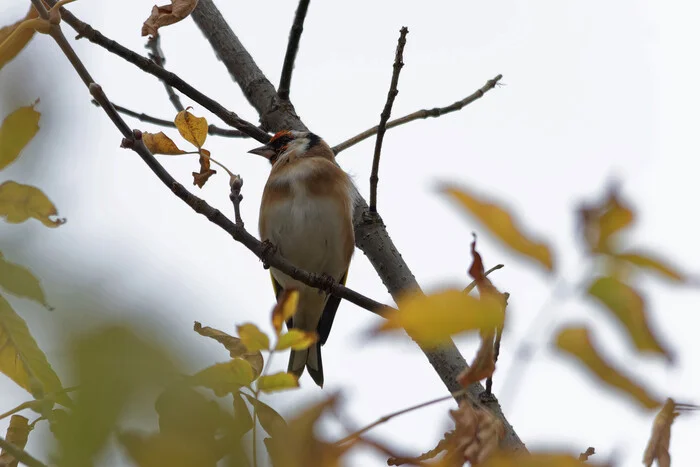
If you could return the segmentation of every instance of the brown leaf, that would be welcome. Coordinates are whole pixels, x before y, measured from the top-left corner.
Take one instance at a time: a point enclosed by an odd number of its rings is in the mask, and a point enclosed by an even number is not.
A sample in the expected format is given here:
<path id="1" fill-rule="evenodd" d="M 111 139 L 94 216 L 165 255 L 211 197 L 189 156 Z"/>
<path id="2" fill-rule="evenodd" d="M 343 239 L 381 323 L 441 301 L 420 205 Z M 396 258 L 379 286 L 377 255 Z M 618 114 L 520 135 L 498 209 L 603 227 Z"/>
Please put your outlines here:
<path id="1" fill-rule="evenodd" d="M 41 114 L 33 108 L 39 103 L 38 99 L 31 105 L 18 108 L 4 119 L 0 128 L 0 170 L 2 170 L 18 158 L 21 152 L 24 148 L 33 138 L 39 130 L 39 122 Z"/>
<path id="2" fill-rule="evenodd" d="M 143 24 L 141 34 L 144 36 L 149 35 L 154 37 L 158 35 L 158 28 L 173 24 L 178 22 L 190 15 L 197 5 L 198 0 L 171 0 L 171 5 L 154 6 L 150 16 Z"/>
<path id="3" fill-rule="evenodd" d="M 142 133 L 142 139 L 147 148 L 149 149 L 152 154 L 177 155 L 185 154 L 186 152 L 178 148 L 174 142 L 162 131 L 156 134 L 145 132 Z"/>
<path id="4" fill-rule="evenodd" d="M 655 418 L 653 423 L 652 432 L 643 456 L 643 464 L 647 467 L 651 467 L 655 459 L 659 467 L 670 467 L 670 455 L 669 451 L 671 431 L 671 425 L 675 419 L 679 414 L 676 410 L 675 404 L 673 400 L 668 398 Z"/>
<path id="5" fill-rule="evenodd" d="M 229 352 L 232 359 L 240 357 L 249 362 L 254 372 L 255 377 L 259 376 L 263 368 L 264 360 L 260 351 L 250 352 L 239 338 L 231 336 L 217 329 L 209 327 L 202 327 L 201 323 L 195 321 L 194 326 L 194 331 L 203 336 L 211 338 L 222 344 Z"/>
<path id="6" fill-rule="evenodd" d="M 279 336 L 281 332 L 283 324 L 289 319 L 293 317 L 297 310 L 299 295 L 298 291 L 293 289 L 284 289 L 277 303 L 272 312 L 272 323 L 277 335 Z"/>
<path id="7" fill-rule="evenodd" d="M 466 388 L 473 383 L 492 376 L 495 370 L 495 350 L 494 346 L 495 332 L 482 333 L 481 342 L 480 346 L 470 366 L 458 375 L 457 379 L 461 386 Z"/>
<path id="8" fill-rule="evenodd" d="M 513 452 L 500 451 L 495 453 L 484 463 L 479 465 L 479 467 L 585 467 L 589 464 L 584 463 L 572 455 L 546 452 L 523 452 L 521 451 Z"/>
<path id="9" fill-rule="evenodd" d="M 505 434 L 505 429 L 502 423 L 487 409 L 473 407 L 470 402 L 462 401 L 457 410 L 450 410 L 450 415 L 455 423 L 455 429 L 448 441 L 448 453 L 445 457 L 454 460 L 459 459 L 459 466 L 468 461 L 473 465 L 484 463 L 498 448 L 499 443 Z"/>
<path id="10" fill-rule="evenodd" d="M 0 29 L 0 70 L 17 55 L 31 40 L 35 32 L 33 28 L 27 28 L 17 32 L 7 43 L 6 41 L 19 26 L 24 21 L 39 17 L 37 10 L 31 5 L 29 10 L 25 17 L 13 24 Z"/>
<path id="11" fill-rule="evenodd" d="M 653 332 L 647 319 L 644 302 L 641 296 L 630 286 L 612 277 L 602 277 L 595 280 L 588 289 L 589 295 L 595 298 L 608 309 L 617 320 L 625 327 L 628 334 L 639 351 L 659 353 L 672 360 L 670 352 L 661 345 Z"/>
<path id="12" fill-rule="evenodd" d="M 552 255 L 549 248 L 546 244 L 533 240 L 524 235 L 511 214 L 498 205 L 486 199 L 480 198 L 464 190 L 449 186 L 443 186 L 442 191 L 450 196 L 484 225 L 493 235 L 510 248 L 540 263 L 550 272 L 554 269 Z"/>
<path id="13" fill-rule="evenodd" d="M 199 160 L 200 166 L 200 172 L 192 172 L 193 177 L 194 181 L 194 185 L 196 185 L 201 189 L 211 176 L 217 173 L 217 171 L 210 168 L 211 163 L 210 158 L 210 152 L 205 149 L 200 149 L 200 156 Z"/>
<path id="14" fill-rule="evenodd" d="M 26 445 L 30 431 L 28 419 L 19 415 L 12 415 L 7 431 L 5 440 L 22 450 Z M 18 467 L 18 461 L 11 455 L 7 452 L 3 450 L 0 454 L 0 466 L 5 467 Z"/>
<path id="15" fill-rule="evenodd" d="M 603 359 L 591 341 L 588 330 L 584 327 L 570 327 L 560 331 L 556 338 L 556 347 L 576 358 L 591 374 L 610 386 L 618 389 L 630 396 L 642 406 L 648 409 L 654 409 L 661 404 L 640 385 L 630 379 Z"/>
<path id="16" fill-rule="evenodd" d="M 595 448 L 591 447 L 588 447 L 587 450 L 579 455 L 579 460 L 584 462 L 588 460 L 591 456 L 595 454 Z"/>
<path id="17" fill-rule="evenodd" d="M 20 184 L 13 181 L 7 181 L 0 185 L 0 217 L 5 217 L 5 220 L 10 223 L 21 223 L 31 218 L 35 218 L 42 222 L 46 227 L 57 227 L 65 223 L 65 219 L 51 219 L 51 217 L 57 215 L 57 210 L 53 204 L 42 191 L 33 186 Z"/>
<path id="18" fill-rule="evenodd" d="M 609 189 L 606 199 L 601 204 L 583 205 L 579 210 L 579 215 L 583 231 L 584 238 L 590 251 L 594 253 L 610 253 L 616 250 L 614 242 L 616 234 L 630 226 L 634 220 L 634 213 L 631 208 L 621 201 L 615 185 Z"/>

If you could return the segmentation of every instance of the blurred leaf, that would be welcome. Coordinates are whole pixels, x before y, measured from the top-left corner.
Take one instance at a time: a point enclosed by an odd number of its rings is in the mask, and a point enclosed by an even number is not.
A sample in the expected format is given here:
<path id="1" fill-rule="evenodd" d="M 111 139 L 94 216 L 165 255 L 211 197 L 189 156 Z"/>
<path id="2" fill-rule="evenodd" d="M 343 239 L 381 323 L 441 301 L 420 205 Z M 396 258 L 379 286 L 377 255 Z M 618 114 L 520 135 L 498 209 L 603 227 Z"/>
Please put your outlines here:
<path id="1" fill-rule="evenodd" d="M 186 152 L 178 148 L 176 144 L 162 131 L 154 134 L 153 133 L 143 132 L 142 137 L 143 142 L 152 154 L 177 155 L 185 154 Z"/>
<path id="2" fill-rule="evenodd" d="M 622 374 L 620 370 L 613 367 L 602 358 L 590 339 L 588 330 L 584 327 L 570 327 L 560 331 L 556 338 L 556 344 L 558 348 L 574 357 L 586 368 L 601 381 L 617 389 L 630 396 L 642 406 L 648 409 L 653 409 L 662 404 L 656 400 L 641 386 Z"/>
<path id="3" fill-rule="evenodd" d="M 264 363 L 263 357 L 260 351 L 250 352 L 239 338 L 231 336 L 217 329 L 209 327 L 202 327 L 199 322 L 195 322 L 194 327 L 195 332 L 203 336 L 212 338 L 223 345 L 229 351 L 231 358 L 235 358 L 239 357 L 249 362 L 252 366 L 255 378 L 259 376 L 262 371 Z"/>
<path id="4" fill-rule="evenodd" d="M 495 332 L 490 332 L 482 333 L 481 339 L 481 343 L 473 360 L 470 366 L 459 374 L 457 379 L 461 386 L 465 388 L 474 383 L 481 380 L 492 376 L 495 370 L 495 351 L 494 346 Z"/>
<path id="5" fill-rule="evenodd" d="M 673 422 L 678 415 L 674 401 L 669 398 L 662 407 L 654 420 L 651 436 L 647 444 L 643 457 L 643 464 L 647 467 L 651 467 L 655 459 L 659 467 L 671 467 L 669 450 L 670 446 L 671 426 Z"/>
<path id="6" fill-rule="evenodd" d="M 194 182 L 193 183 L 201 189 L 211 176 L 217 173 L 217 171 L 212 169 L 211 168 L 210 152 L 205 149 L 200 149 L 200 155 L 199 159 L 200 167 L 200 172 L 192 172 Z"/>
<path id="7" fill-rule="evenodd" d="M 17 32 L 8 42 L 5 42 L 10 36 L 19 26 L 23 22 L 38 17 L 38 11 L 31 5 L 29 10 L 25 17 L 13 24 L 0 29 L 0 70 L 10 61 L 29 43 L 35 33 L 35 29 L 29 28 Z M 0 162 L 0 169 L 2 167 Z"/>
<path id="8" fill-rule="evenodd" d="M 0 184 L 0 217 L 5 217 L 6 221 L 10 223 L 21 223 L 31 218 L 35 218 L 42 222 L 46 227 L 57 227 L 65 223 L 65 219 L 59 219 L 53 220 L 49 217 L 57 215 L 57 211 L 55 207 L 43 192 L 37 188 L 29 185 L 20 184 L 13 181 L 8 181 Z"/>
<path id="9" fill-rule="evenodd" d="M 270 375 L 264 375 L 259 378 L 257 383 L 257 387 L 261 392 L 269 393 L 288 389 L 299 388 L 298 377 L 291 373 L 281 372 Z"/>
<path id="10" fill-rule="evenodd" d="M 39 281 L 30 271 L 22 266 L 6 261 L 2 253 L 0 251 L 0 287 L 9 293 L 18 297 L 27 298 L 31 299 L 41 304 L 47 308 L 50 308 L 47 302 Z"/>
<path id="11" fill-rule="evenodd" d="M 5 438 L 5 440 L 22 450 L 25 448 L 30 431 L 28 419 L 19 415 L 12 415 Z M 0 454 L 0 466 L 5 467 L 18 467 L 18 461 L 10 454 L 3 450 Z"/>
<path id="12" fill-rule="evenodd" d="M 207 398 L 192 388 L 181 384 L 174 384 L 161 393 L 156 402 L 155 407 L 159 417 L 159 427 L 162 434 L 177 436 L 189 439 L 200 444 L 208 444 L 210 449 L 215 449 L 217 432 L 225 423 L 229 415 L 224 413 L 216 402 Z"/>
<path id="13" fill-rule="evenodd" d="M 547 245 L 533 240 L 524 235 L 514 221 L 513 216 L 501 207 L 485 199 L 480 199 L 476 196 L 458 188 L 444 185 L 442 191 L 458 201 L 462 207 L 472 214 L 476 218 L 494 235 L 506 245 L 518 252 L 539 262 L 550 272 L 554 270 L 552 255 Z"/>
<path id="14" fill-rule="evenodd" d="M 62 391 L 61 382 L 49 363 L 45 355 L 40 349 L 32 336 L 24 320 L 15 312 L 4 298 L 0 295 L 0 371 L 9 377 L 20 386 L 28 391 L 37 399 L 41 399 L 46 393 Z M 57 400 L 65 405 L 71 403 L 66 394 L 57 395 Z"/>
<path id="15" fill-rule="evenodd" d="M 253 420 L 248 407 L 242 397 L 240 392 L 234 392 L 233 395 L 234 420 L 236 427 L 236 432 L 241 436 L 242 436 L 253 428 Z"/>
<path id="16" fill-rule="evenodd" d="M 607 198 L 599 204 L 588 205 L 584 205 L 580 208 L 579 212 L 585 240 L 590 251 L 596 253 L 612 253 L 616 248 L 612 243 L 616 234 L 630 226 L 634 220 L 634 213 L 630 207 L 620 201 L 618 191 L 616 186 L 612 186 L 608 191 Z"/>
<path id="17" fill-rule="evenodd" d="M 183 138 L 198 148 L 202 148 L 208 133 L 208 124 L 206 119 L 202 117 L 196 117 L 193 115 L 187 109 L 178 113 L 174 121 L 177 128 Z"/>
<path id="18" fill-rule="evenodd" d="M 679 282 L 686 282 L 687 278 L 676 270 L 666 264 L 661 260 L 642 253 L 630 252 L 613 255 L 616 259 L 628 262 L 640 268 L 647 269 L 660 274 L 672 280 Z"/>
<path id="19" fill-rule="evenodd" d="M 456 334 L 467 331 L 488 330 L 503 326 L 505 315 L 503 305 L 489 296 L 478 299 L 468 295 L 459 290 L 450 289 L 429 295 L 424 295 L 420 292 L 408 293 L 398 299 L 399 310 L 385 313 L 386 320 L 378 327 L 377 332 L 383 332 L 396 329 L 405 329 L 407 333 L 421 345 L 430 347 L 438 345 Z"/>
<path id="20" fill-rule="evenodd" d="M 305 350 L 317 342 L 318 336 L 316 332 L 308 332 L 297 329 L 290 329 L 288 332 L 280 336 L 275 347 L 275 351 L 285 350 L 291 347 L 294 350 Z"/>
<path id="21" fill-rule="evenodd" d="M 248 350 L 248 351 L 253 352 L 263 350 L 268 350 L 270 347 L 270 342 L 268 336 L 264 333 L 253 323 L 247 323 L 236 327 L 237 331 L 243 343 Z"/>
<path id="22" fill-rule="evenodd" d="M 37 133 L 39 129 L 38 124 L 41 114 L 33 108 L 39 103 L 38 99 L 31 105 L 18 108 L 4 119 L 0 128 L 0 171 L 16 160 L 21 152 Z"/>
<path id="23" fill-rule="evenodd" d="M 171 5 L 153 6 L 151 14 L 143 24 L 141 32 L 142 36 L 150 35 L 154 37 L 158 35 L 158 28 L 176 23 L 189 16 L 196 6 L 199 0 L 171 0 Z"/>
<path id="24" fill-rule="evenodd" d="M 190 383 L 196 385 L 206 387 L 213 390 L 217 396 L 223 396 L 229 393 L 237 391 L 240 387 L 247 386 L 253 382 L 255 378 L 252 367 L 247 361 L 240 358 L 235 358 L 228 362 L 222 363 L 218 363 L 203 370 L 190 377 Z"/>
<path id="25" fill-rule="evenodd" d="M 282 416 L 271 407 L 259 400 L 245 393 L 240 393 L 255 407 L 260 424 L 267 433 L 271 436 L 277 436 L 277 434 L 283 432 L 283 430 L 287 428 L 287 424 Z"/>
<path id="26" fill-rule="evenodd" d="M 118 439 L 138 467 L 215 467 L 218 460 L 215 452 L 210 446 L 197 442 L 193 439 L 176 434 L 156 434 L 146 435 L 133 432 L 119 433 Z"/>
<path id="27" fill-rule="evenodd" d="M 83 337 L 75 339 L 71 344 L 71 353 L 80 390 L 77 394 L 73 410 L 64 415 L 55 429 L 60 448 L 60 459 L 57 465 L 69 467 L 90 465 L 113 433 L 125 406 L 130 403 L 138 394 L 154 387 L 163 387 L 172 383 L 181 373 L 166 350 L 139 337 L 129 327 L 109 326 L 89 333 Z"/>
<path id="28" fill-rule="evenodd" d="M 272 323 L 278 337 L 281 332 L 283 324 L 288 320 L 294 316 L 297 310 L 299 297 L 299 291 L 292 289 L 283 290 L 278 302 L 274 308 L 272 314 Z"/>
<path id="29" fill-rule="evenodd" d="M 628 334 L 639 351 L 648 351 L 662 354 L 671 360 L 671 355 L 657 340 L 647 320 L 644 302 L 640 295 L 632 288 L 626 284 L 612 277 L 602 277 L 595 280 L 588 290 L 589 295 L 601 302 L 626 329 Z"/>
<path id="30" fill-rule="evenodd" d="M 483 463 L 478 465 L 481 467 L 585 467 L 590 465 L 578 460 L 575 456 L 566 454 L 548 453 L 544 452 L 538 453 L 526 453 L 518 452 L 514 453 L 496 452 Z"/>

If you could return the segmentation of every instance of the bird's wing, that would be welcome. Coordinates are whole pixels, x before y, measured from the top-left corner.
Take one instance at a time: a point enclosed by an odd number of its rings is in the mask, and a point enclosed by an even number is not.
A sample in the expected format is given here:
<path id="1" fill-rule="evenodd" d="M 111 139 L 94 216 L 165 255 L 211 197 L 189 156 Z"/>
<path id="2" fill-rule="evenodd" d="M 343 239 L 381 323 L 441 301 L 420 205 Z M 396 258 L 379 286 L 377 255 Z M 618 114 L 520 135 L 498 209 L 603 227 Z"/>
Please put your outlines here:
<path id="1" fill-rule="evenodd" d="M 283 290 L 283 287 L 276 280 L 272 274 L 271 272 L 270 274 L 272 284 L 276 299 L 279 300 L 279 297 Z M 288 330 L 292 328 L 292 320 L 291 318 L 285 323 L 287 324 L 287 328 Z"/>
<path id="2" fill-rule="evenodd" d="M 331 295 L 328 299 L 318 324 L 317 329 L 320 345 L 324 345 L 328 339 L 335 315 L 341 300 L 338 296 Z M 346 271 L 340 281 L 341 284 L 345 285 L 347 279 L 348 271 Z"/>

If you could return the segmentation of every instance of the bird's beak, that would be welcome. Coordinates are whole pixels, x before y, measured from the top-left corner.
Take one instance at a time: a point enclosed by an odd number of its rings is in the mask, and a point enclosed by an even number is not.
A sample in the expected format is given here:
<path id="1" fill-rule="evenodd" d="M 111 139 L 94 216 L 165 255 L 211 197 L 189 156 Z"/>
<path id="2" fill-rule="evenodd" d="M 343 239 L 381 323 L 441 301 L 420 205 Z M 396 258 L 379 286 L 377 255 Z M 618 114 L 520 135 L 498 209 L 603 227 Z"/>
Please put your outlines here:
<path id="1" fill-rule="evenodd" d="M 260 147 L 252 149 L 253 150 L 248 151 L 248 153 L 259 155 L 264 157 L 270 160 L 274 157 L 276 153 L 274 149 L 267 145 L 265 145 Z"/>

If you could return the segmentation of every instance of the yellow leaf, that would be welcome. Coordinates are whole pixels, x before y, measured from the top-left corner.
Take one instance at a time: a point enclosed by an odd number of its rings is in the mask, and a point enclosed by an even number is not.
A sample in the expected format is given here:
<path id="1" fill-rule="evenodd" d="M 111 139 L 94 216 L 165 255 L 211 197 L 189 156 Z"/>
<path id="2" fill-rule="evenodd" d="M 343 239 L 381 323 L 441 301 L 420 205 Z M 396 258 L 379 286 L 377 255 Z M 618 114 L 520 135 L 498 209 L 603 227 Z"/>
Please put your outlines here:
<path id="1" fill-rule="evenodd" d="M 613 243 L 616 234 L 627 228 L 634 220 L 634 213 L 631 208 L 620 201 L 617 188 L 614 186 L 610 188 L 606 199 L 599 204 L 585 205 L 580 209 L 580 216 L 583 228 L 583 232 L 586 243 L 591 252 L 598 253 L 609 253 L 615 250 L 615 246 Z"/>
<path id="2" fill-rule="evenodd" d="M 595 280 L 588 289 L 588 293 L 602 303 L 624 327 L 638 350 L 658 353 L 662 354 L 670 360 L 672 359 L 670 352 L 659 343 L 648 322 L 646 315 L 644 302 L 641 296 L 630 286 L 612 277 L 602 277 Z"/>
<path id="3" fill-rule="evenodd" d="M 149 149 L 152 154 L 177 155 L 185 154 L 185 151 L 179 149 L 176 145 L 163 131 L 155 134 L 146 132 L 142 132 L 142 139 L 147 148 Z"/>
<path id="4" fill-rule="evenodd" d="M 673 422 L 678 415 L 674 401 L 669 397 L 655 418 L 653 423 L 652 432 L 643 456 L 643 464 L 648 467 L 656 460 L 659 467 L 670 467 L 670 455 L 669 450 L 670 446 L 671 426 Z"/>
<path id="5" fill-rule="evenodd" d="M 261 331 L 254 323 L 247 323 L 236 327 L 236 328 L 242 342 L 249 351 L 252 352 L 263 350 L 269 350 L 270 346 L 270 342 L 268 336 Z"/>
<path id="6" fill-rule="evenodd" d="M 406 294 L 398 300 L 399 311 L 392 311 L 385 314 L 386 319 L 377 330 L 381 332 L 396 329 L 405 329 L 407 333 L 421 345 L 430 347 L 438 345 L 448 339 L 453 335 L 466 331 L 489 330 L 503 326 L 505 317 L 504 307 L 499 301 L 489 296 L 479 299 L 465 294 L 460 290 L 450 289 L 430 295 L 424 295 L 420 292 Z"/>
<path id="7" fill-rule="evenodd" d="M 57 227 L 65 223 L 65 219 L 58 219 L 54 220 L 50 218 L 57 215 L 57 210 L 53 204 L 42 191 L 33 186 L 20 184 L 13 181 L 7 181 L 0 185 L 0 217 L 5 217 L 6 221 L 10 223 L 21 223 L 31 218 L 35 218 L 42 222 L 46 227 Z"/>
<path id="8" fill-rule="evenodd" d="M 307 332 L 297 329 L 292 329 L 280 336 L 275 349 L 277 351 L 287 349 L 291 347 L 294 350 L 303 350 L 308 348 L 317 342 L 319 336 L 314 332 Z"/>
<path id="9" fill-rule="evenodd" d="M 260 351 L 250 352 L 245 346 L 239 338 L 231 336 L 217 329 L 209 327 L 202 327 L 201 323 L 195 321 L 194 326 L 194 330 L 202 336 L 209 337 L 222 344 L 229 352 L 231 358 L 242 358 L 250 363 L 253 369 L 256 378 L 262 372 L 264 361 L 263 357 Z"/>
<path id="10" fill-rule="evenodd" d="M 667 277 L 672 280 L 679 282 L 684 282 L 688 279 L 685 276 L 666 264 L 662 261 L 645 254 L 632 252 L 613 255 L 615 258 L 624 261 L 628 262 L 640 268 L 649 269 Z"/>
<path id="11" fill-rule="evenodd" d="M 286 321 L 294 316 L 297 310 L 299 297 L 299 291 L 292 289 L 285 289 L 279 299 L 277 304 L 274 308 L 272 314 L 272 323 L 277 335 L 281 334 L 282 326 Z"/>
<path id="12" fill-rule="evenodd" d="M 43 290 L 39 281 L 29 270 L 19 265 L 6 261 L 2 253 L 0 251 L 0 287 L 9 293 L 18 297 L 29 298 L 49 308 Z"/>
<path id="13" fill-rule="evenodd" d="M 212 389 L 217 396 L 223 396 L 229 393 L 236 391 L 241 387 L 246 386 L 253 382 L 255 378 L 252 367 L 247 361 L 240 358 L 236 358 L 228 362 L 219 363 L 204 369 L 190 377 L 190 382 L 195 385 L 203 386 Z"/>
<path id="14" fill-rule="evenodd" d="M 178 22 L 190 15 L 197 5 L 198 0 L 171 0 L 171 5 L 154 6 L 152 10 L 151 15 L 143 24 L 141 32 L 142 36 L 150 35 L 154 37 L 158 35 L 158 28 L 173 24 Z"/>
<path id="15" fill-rule="evenodd" d="M 28 28 L 18 31 L 8 42 L 8 39 L 19 26 L 23 22 L 38 17 L 38 11 L 31 5 L 29 11 L 24 18 L 11 25 L 4 27 L 0 29 L 0 70 L 17 55 L 30 41 L 35 33 L 34 29 Z"/>
<path id="16" fill-rule="evenodd" d="M 62 391 L 61 382 L 43 353 L 30 333 L 25 321 L 16 313 L 4 298 L 0 295 L 0 371 L 6 375 L 20 386 L 28 391 L 37 399 L 43 398 L 44 394 L 57 393 L 57 400 L 63 404 L 70 404 L 68 397 Z"/>
<path id="17" fill-rule="evenodd" d="M 662 404 L 651 396 L 644 388 L 630 379 L 603 359 L 591 341 L 588 330 L 584 327 L 570 327 L 560 331 L 556 338 L 556 344 L 558 348 L 574 357 L 598 379 L 630 396 L 646 409 L 654 409 Z"/>
<path id="18" fill-rule="evenodd" d="M 29 143 L 39 130 L 38 124 L 41 114 L 33 108 L 39 103 L 38 99 L 31 105 L 18 108 L 4 119 L 0 128 L 0 171 L 16 160 L 25 146 Z"/>
<path id="19" fill-rule="evenodd" d="M 476 196 L 456 187 L 446 186 L 442 187 L 442 191 L 458 201 L 462 207 L 472 214 L 476 218 L 494 235 L 506 245 L 518 252 L 537 261 L 550 271 L 554 269 L 552 255 L 549 248 L 546 244 L 532 240 L 524 235 L 514 221 L 513 216 L 501 207 L 486 199 L 480 199 Z"/>
<path id="20" fill-rule="evenodd" d="M 299 387 L 298 378 L 297 376 L 291 373 L 284 372 L 281 372 L 270 375 L 264 375 L 259 378 L 257 384 L 257 388 L 263 392 L 268 393 Z"/>
<path id="21" fill-rule="evenodd" d="M 264 430 L 271 436 L 275 436 L 287 428 L 287 424 L 282 416 L 270 406 L 257 399 L 250 395 L 245 393 L 241 393 L 255 408 L 257 415 L 259 421 Z"/>
<path id="22" fill-rule="evenodd" d="M 184 433 L 172 432 L 146 435 L 136 432 L 119 433 L 118 439 L 124 447 L 129 456 L 133 459 L 138 467 L 190 467 L 194 466 L 215 467 L 217 462 L 217 444 L 197 436 L 189 436 Z M 199 435 L 199 433 L 193 432 L 193 434 Z"/>
<path id="23" fill-rule="evenodd" d="M 184 139 L 196 146 L 198 148 L 202 147 L 206 139 L 208 132 L 208 124 L 206 119 L 202 117 L 196 117 L 187 111 L 186 109 L 177 114 L 174 122 L 178 130 Z"/>

